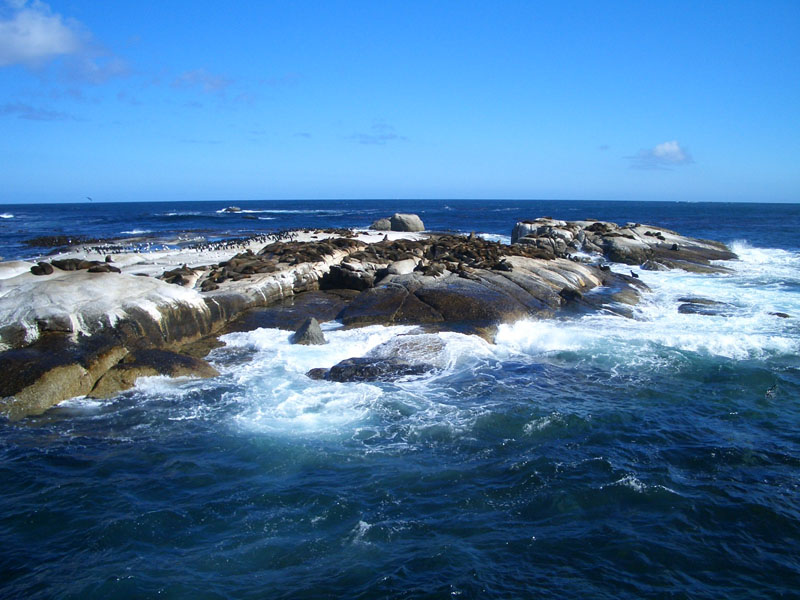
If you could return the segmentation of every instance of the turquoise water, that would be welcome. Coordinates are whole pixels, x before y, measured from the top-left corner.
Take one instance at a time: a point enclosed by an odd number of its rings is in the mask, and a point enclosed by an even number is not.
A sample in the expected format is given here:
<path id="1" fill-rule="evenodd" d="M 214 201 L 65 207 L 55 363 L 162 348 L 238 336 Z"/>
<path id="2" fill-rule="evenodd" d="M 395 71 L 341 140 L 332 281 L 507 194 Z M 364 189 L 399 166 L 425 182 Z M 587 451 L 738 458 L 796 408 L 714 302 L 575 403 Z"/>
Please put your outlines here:
<path id="1" fill-rule="evenodd" d="M 327 347 L 292 347 L 285 332 L 266 329 L 229 335 L 210 358 L 222 375 L 210 381 L 146 379 L 135 389 L 107 401 L 71 400 L 34 419 L 0 424 L 0 596 L 12 598 L 479 598 L 764 598 L 795 597 L 800 586 L 800 246 L 798 206 L 589 203 L 485 203 L 404 204 L 396 209 L 420 211 L 428 227 L 508 235 L 516 218 L 542 216 L 647 222 L 733 243 L 741 258 L 730 275 L 638 272 L 652 289 L 631 320 L 608 314 L 503 325 L 494 344 L 460 334 L 441 334 L 442 345 L 430 358 L 439 368 L 425 376 L 378 384 L 312 381 L 303 373 L 362 353 L 410 328 L 370 328 L 348 331 L 326 323 Z M 319 225 L 320 213 L 249 213 L 278 220 L 260 222 L 215 212 L 230 203 L 189 205 L 197 235 L 225 237 L 241 227 Z M 115 230 L 151 229 L 168 238 L 167 217 L 141 217 L 148 205 L 106 205 L 85 235 L 100 238 Z M 288 208 L 265 202 L 249 210 L 327 210 L 326 224 L 362 226 L 395 209 L 386 203 L 317 203 Z M 45 228 L 33 207 L 0 207 L 6 248 L 31 253 L 17 241 Z M 729 303 L 728 316 L 680 314 L 680 298 L 691 294 Z"/>

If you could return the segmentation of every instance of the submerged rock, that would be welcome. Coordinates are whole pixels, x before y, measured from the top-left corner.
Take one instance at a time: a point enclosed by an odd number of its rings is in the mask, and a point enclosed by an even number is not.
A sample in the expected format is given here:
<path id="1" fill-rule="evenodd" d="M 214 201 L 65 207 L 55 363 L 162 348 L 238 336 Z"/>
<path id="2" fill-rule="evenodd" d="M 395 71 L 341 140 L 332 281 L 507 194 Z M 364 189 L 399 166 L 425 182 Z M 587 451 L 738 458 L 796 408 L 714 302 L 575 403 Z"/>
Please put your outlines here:
<path id="1" fill-rule="evenodd" d="M 678 298 L 681 303 L 678 308 L 678 312 L 682 314 L 692 314 L 710 316 L 730 316 L 735 307 L 727 303 L 704 298 L 686 297 L 688 298 Z"/>

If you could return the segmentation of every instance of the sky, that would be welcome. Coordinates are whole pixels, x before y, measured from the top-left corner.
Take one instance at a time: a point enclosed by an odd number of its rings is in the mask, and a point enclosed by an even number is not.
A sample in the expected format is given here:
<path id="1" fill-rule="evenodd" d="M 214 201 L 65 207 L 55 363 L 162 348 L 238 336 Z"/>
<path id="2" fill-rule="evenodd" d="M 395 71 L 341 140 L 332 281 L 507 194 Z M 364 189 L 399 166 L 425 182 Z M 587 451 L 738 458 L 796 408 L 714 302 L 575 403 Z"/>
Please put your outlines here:
<path id="1" fill-rule="evenodd" d="M 800 202 L 800 1 L 784 1 L 468 1 L 199 1 L 0 0 L 0 203 L 114 201 L 382 198 L 474 198 Z"/>

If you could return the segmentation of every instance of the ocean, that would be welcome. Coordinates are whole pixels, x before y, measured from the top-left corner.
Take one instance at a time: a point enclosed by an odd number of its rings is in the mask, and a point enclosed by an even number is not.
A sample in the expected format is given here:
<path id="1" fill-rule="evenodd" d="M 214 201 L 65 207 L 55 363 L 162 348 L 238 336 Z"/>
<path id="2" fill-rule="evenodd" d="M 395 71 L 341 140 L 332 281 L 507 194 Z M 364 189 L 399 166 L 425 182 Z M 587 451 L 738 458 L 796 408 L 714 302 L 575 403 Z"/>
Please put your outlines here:
<path id="1" fill-rule="evenodd" d="M 729 274 L 654 272 L 613 264 L 614 270 L 636 272 L 651 288 L 630 319 L 610 314 L 573 315 L 546 321 L 527 320 L 501 326 L 494 344 L 472 336 L 444 332 L 436 371 L 387 383 L 341 383 L 311 380 L 304 373 L 365 352 L 412 327 L 343 329 L 333 321 L 322 326 L 330 343 L 315 347 L 291 346 L 287 331 L 264 329 L 227 335 L 209 359 L 222 375 L 208 380 L 149 378 L 111 400 L 72 399 L 37 417 L 0 425 L 0 598 L 797 598 L 800 578 L 800 205 L 666 202 L 486 201 L 384 201 L 264 201 L 0 206 L 0 255 L 6 260 L 46 255 L 52 249 L 38 237 L 125 238 L 124 247 L 179 245 L 306 227 L 363 227 L 394 212 L 416 212 L 431 231 L 473 232 L 507 243 L 515 221 L 543 216 L 645 223 L 725 242 L 739 255 Z M 725 302 L 720 315 L 684 314 L 677 310 L 685 296 Z"/>

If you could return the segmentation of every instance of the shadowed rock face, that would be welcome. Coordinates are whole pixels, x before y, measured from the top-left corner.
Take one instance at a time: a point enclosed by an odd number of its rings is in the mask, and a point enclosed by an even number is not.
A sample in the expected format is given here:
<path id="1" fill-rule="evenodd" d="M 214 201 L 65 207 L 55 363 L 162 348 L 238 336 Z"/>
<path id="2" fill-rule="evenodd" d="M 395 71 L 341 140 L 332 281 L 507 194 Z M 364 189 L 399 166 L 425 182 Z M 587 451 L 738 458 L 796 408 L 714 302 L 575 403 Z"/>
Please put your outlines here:
<path id="1" fill-rule="evenodd" d="M 105 398 L 131 388 L 139 377 L 162 375 L 173 377 L 189 376 L 205 378 L 217 376 L 219 372 L 204 360 L 186 355 L 159 349 L 149 349 L 136 351 L 127 355 L 126 358 L 110 369 L 99 378 L 88 395 L 95 398 Z"/>

